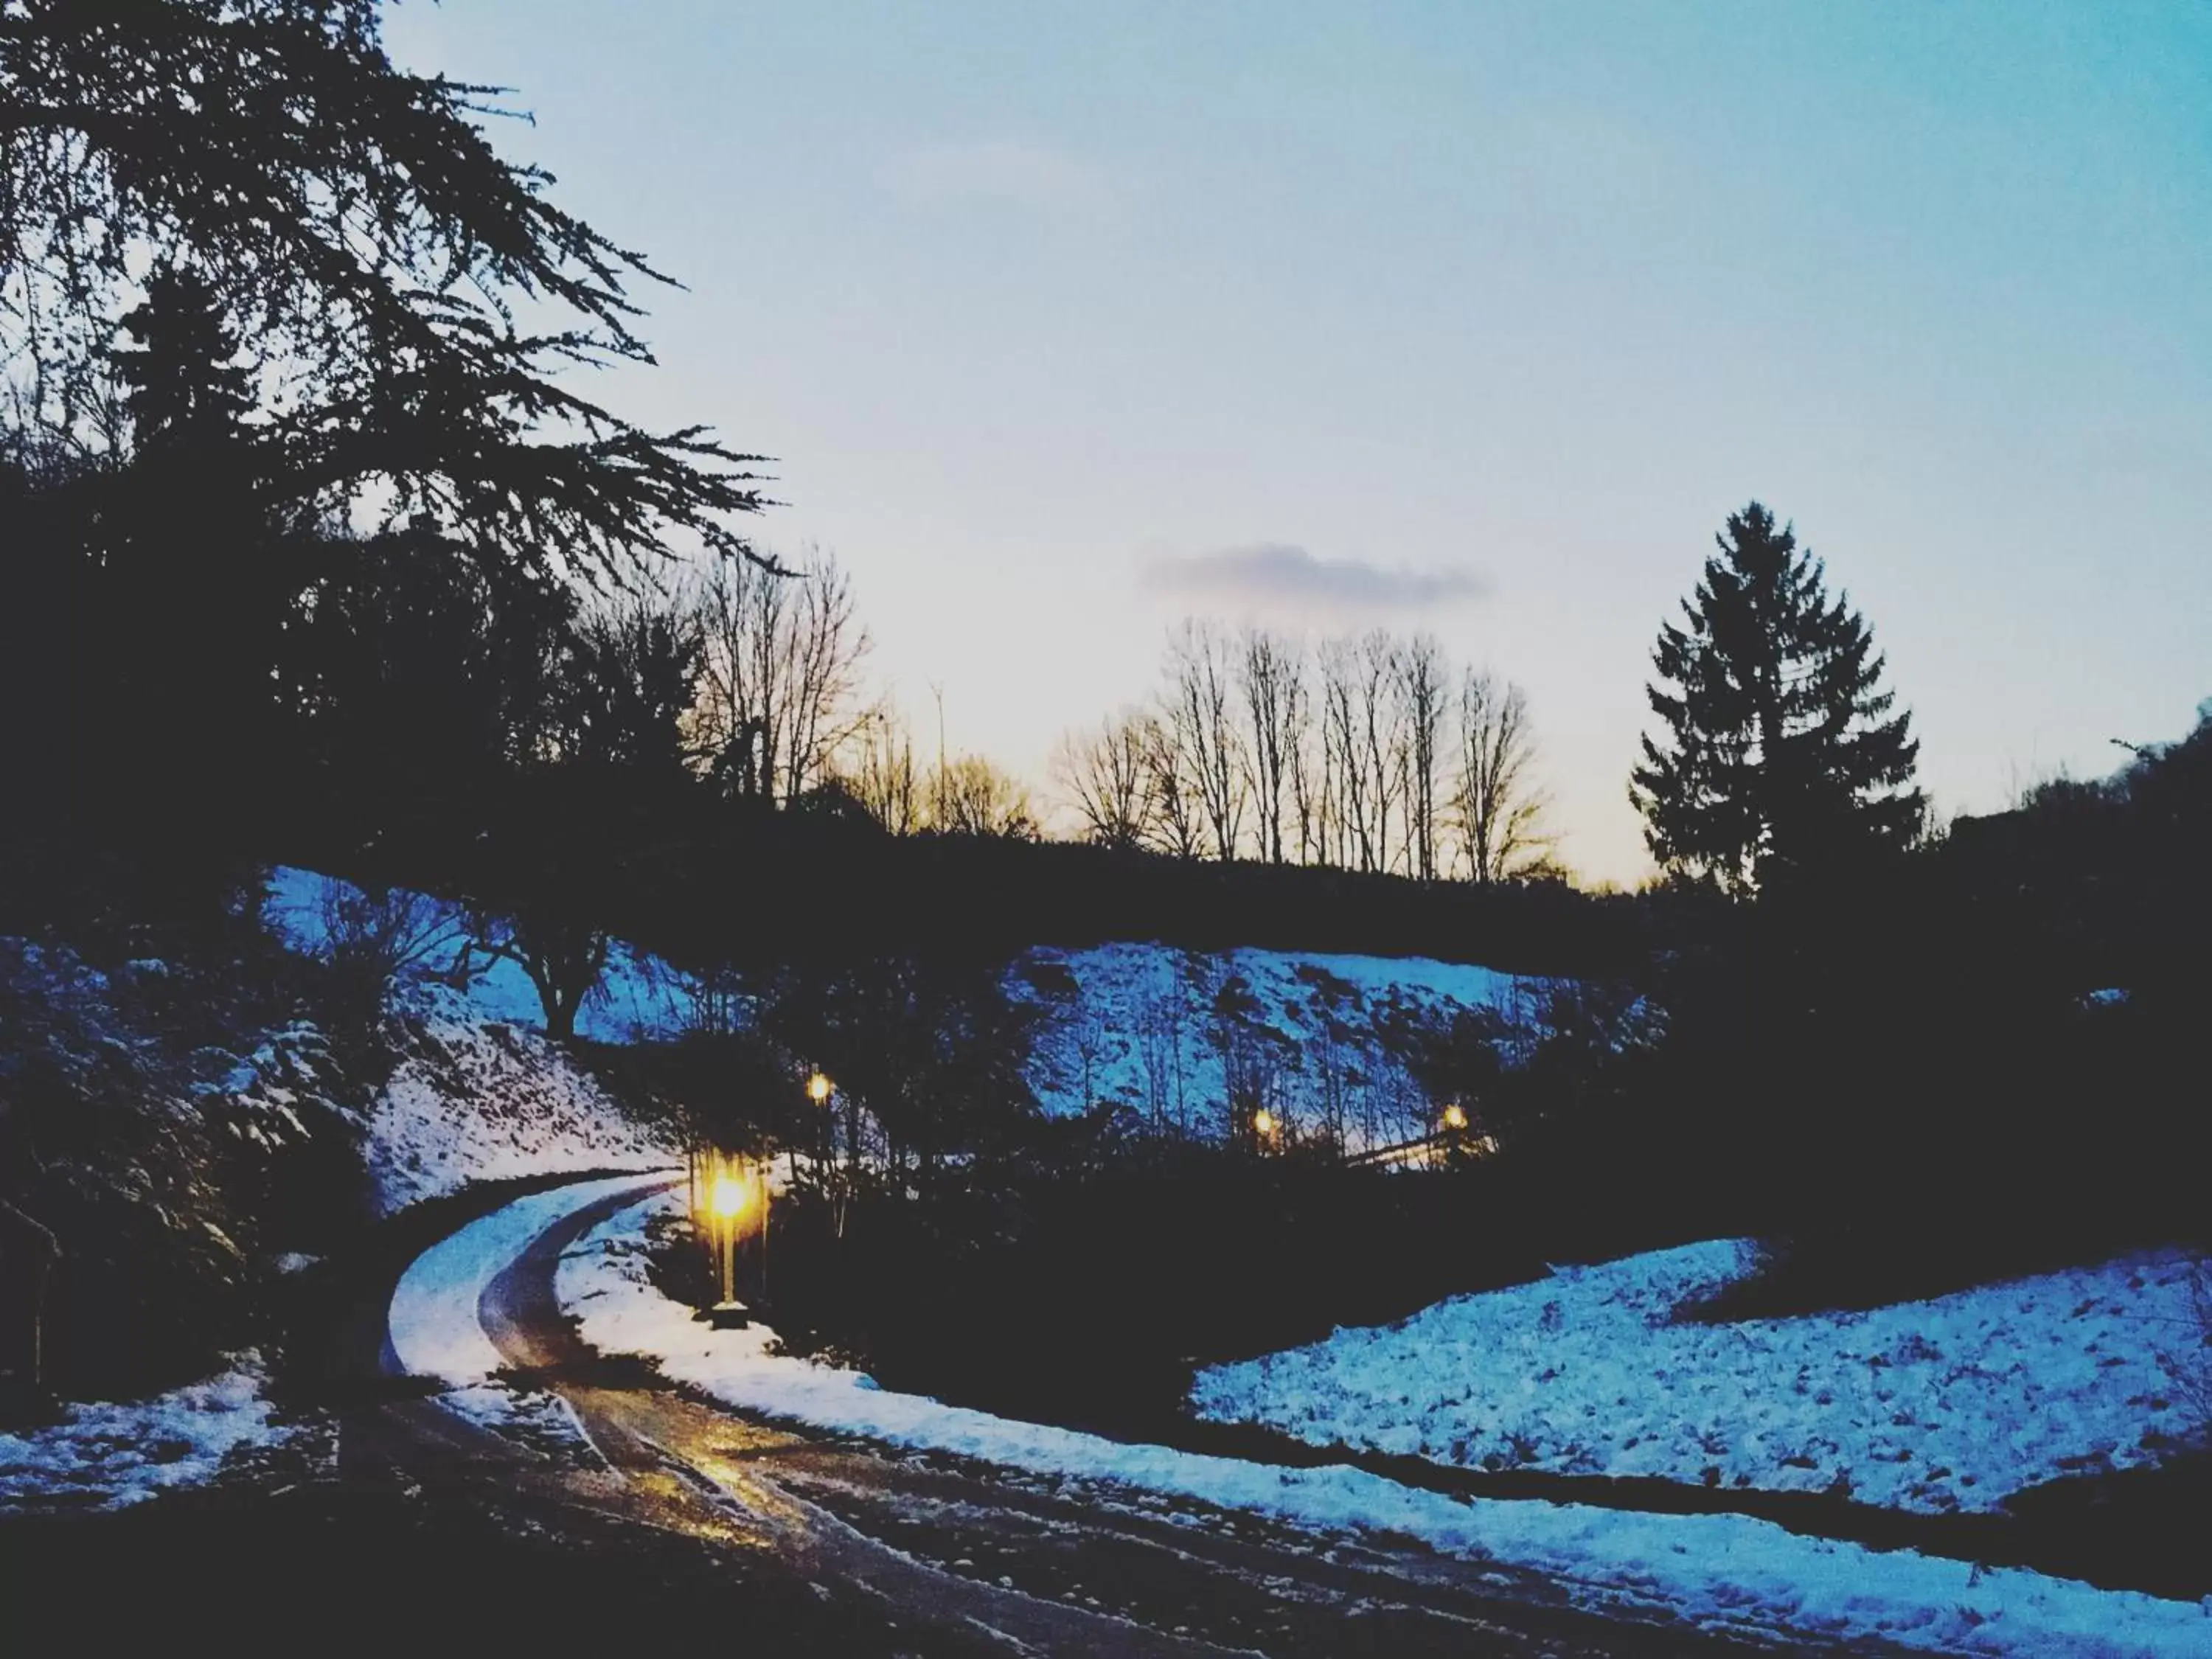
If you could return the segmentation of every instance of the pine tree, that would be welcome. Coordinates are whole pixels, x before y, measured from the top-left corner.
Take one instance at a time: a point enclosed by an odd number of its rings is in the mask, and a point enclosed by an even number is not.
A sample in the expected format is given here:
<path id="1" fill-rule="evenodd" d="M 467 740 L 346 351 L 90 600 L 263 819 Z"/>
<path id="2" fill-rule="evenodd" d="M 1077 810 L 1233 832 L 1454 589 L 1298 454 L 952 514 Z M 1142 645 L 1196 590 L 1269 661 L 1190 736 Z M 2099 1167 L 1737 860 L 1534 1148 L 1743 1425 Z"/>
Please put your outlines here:
<path id="1" fill-rule="evenodd" d="M 122 318 L 121 329 L 136 344 L 116 347 L 112 355 L 138 451 L 179 445 L 203 452 L 234 447 L 254 405 L 250 375 L 239 360 L 239 342 L 210 284 L 191 271 L 166 265 L 149 276 L 144 302 Z"/>
<path id="2" fill-rule="evenodd" d="M 1683 604 L 1686 629 L 1663 623 L 1652 659 L 1661 679 L 1647 693 L 1665 728 L 1657 741 L 1647 734 L 1630 789 L 1653 855 L 1669 871 L 1744 893 L 1791 873 L 1816 874 L 1874 852 L 1910 846 L 1924 820 L 1925 798 L 1914 781 L 1918 744 L 1893 692 L 1880 686 L 1886 665 L 1847 594 L 1828 599 L 1823 564 L 1755 501 L 1729 518 L 1692 597 Z"/>

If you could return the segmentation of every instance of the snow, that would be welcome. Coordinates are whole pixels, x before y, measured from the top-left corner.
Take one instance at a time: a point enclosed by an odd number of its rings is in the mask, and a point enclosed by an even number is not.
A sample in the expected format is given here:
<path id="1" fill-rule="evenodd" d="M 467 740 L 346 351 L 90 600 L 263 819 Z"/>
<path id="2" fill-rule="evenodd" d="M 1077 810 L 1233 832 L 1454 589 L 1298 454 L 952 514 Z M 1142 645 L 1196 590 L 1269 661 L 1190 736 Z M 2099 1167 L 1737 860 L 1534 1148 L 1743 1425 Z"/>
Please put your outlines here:
<path id="1" fill-rule="evenodd" d="M 2212 1648 L 2212 1613 L 2203 1607 L 2012 1570 L 1803 1537 L 1753 1518 L 1729 1515 L 1670 1516 L 1533 1501 L 1461 1500 L 1346 1467 L 1293 1468 L 1116 1442 L 879 1389 L 864 1375 L 778 1354 L 771 1330 L 713 1331 L 653 1287 L 646 1273 L 644 1231 L 652 1217 L 681 1212 L 681 1195 L 668 1193 L 629 1207 L 594 1229 L 562 1256 L 556 1280 L 560 1303 L 601 1352 L 644 1354 L 669 1376 L 738 1409 L 915 1449 L 975 1458 L 1049 1477 L 1092 1481 L 1263 1514 L 1305 1528 L 1400 1534 L 1445 1553 L 1533 1571 L 1557 1581 L 1586 1607 L 1676 1614 L 1705 1629 L 1768 1637 L 1786 1633 L 1961 1653 L 2033 1651 L 2101 1656 L 2203 1655 Z"/>
<path id="2" fill-rule="evenodd" d="M 599 983 L 584 1002 L 575 1024 L 579 1036 L 595 1042 L 618 1043 L 666 1038 L 679 1034 L 690 1022 L 690 981 L 659 958 L 617 939 L 612 942 Z M 305 954 L 325 955 L 330 946 L 325 899 L 328 888 L 358 895 L 352 884 L 295 866 L 278 866 L 270 872 L 264 915 L 289 948 Z M 466 999 L 482 1018 L 542 1030 L 545 1022 L 538 993 L 520 965 L 505 958 L 486 961 L 480 951 L 474 953 Z M 434 942 L 408 973 L 413 981 L 450 975 L 469 935 L 456 906 L 425 896 L 426 913 L 434 915 Z"/>
<path id="3" fill-rule="evenodd" d="M 479 1322 L 477 1306 L 490 1284 L 526 1249 L 532 1240 L 563 1217 L 606 1195 L 641 1188 L 637 1176 L 627 1175 L 577 1182 L 521 1198 L 462 1228 L 416 1258 L 397 1286 L 387 1312 L 387 1328 L 392 1348 L 405 1374 L 432 1378 L 458 1389 L 486 1382 L 506 1364 Z"/>
<path id="4" fill-rule="evenodd" d="M 2191 1328 L 2191 1263 L 2179 1254 L 2146 1255 L 1866 1311 L 1714 1324 L 1674 1322 L 1676 1310 L 1754 1270 L 1759 1252 L 1747 1241 L 1719 1241 L 1642 1255 L 1597 1267 L 1559 1269 L 1536 1283 L 1444 1301 L 1388 1329 L 1340 1329 L 1316 1345 L 1200 1372 L 1191 1398 L 1202 1418 L 1263 1424 L 1316 1444 L 1354 1446 L 1473 1468 L 1638 1476 L 1771 1491 L 1840 1491 L 1863 1503 L 1919 1512 L 1990 1510 L 2022 1488 L 2078 1471 L 2154 1463 L 2191 1431 L 2164 1363 Z"/>
<path id="5" fill-rule="evenodd" d="M 64 1423 L 20 1434 L 0 1433 L 0 1510 L 56 1506 L 114 1508 L 144 1501 L 166 1490 L 202 1484 L 214 1477 L 236 1453 L 281 1445 L 295 1431 L 274 1421 L 274 1409 L 261 1392 L 264 1379 L 259 1356 L 251 1352 L 232 1357 L 232 1369 L 217 1376 L 139 1402 L 73 1404 Z"/>
<path id="6" fill-rule="evenodd" d="M 472 1182 L 549 1174 L 664 1167 L 674 1155 L 653 1132 L 627 1118 L 610 1095 L 558 1048 L 534 1031 L 485 1017 L 477 1004 L 446 987 L 422 984 L 400 991 L 392 1004 L 402 1058 L 370 1115 L 364 1149 L 381 1214 L 422 1200 L 451 1194 Z"/>
<path id="7" fill-rule="evenodd" d="M 1047 1110 L 1077 1114 L 1105 1101 L 1178 1127 L 1206 1127 L 1229 1096 L 1232 1066 L 1247 1090 L 1257 1089 L 1278 1117 L 1294 1125 L 1316 1123 L 1334 1111 L 1349 1118 L 1347 1139 L 1376 1145 L 1424 1125 L 1428 1105 L 1403 1072 L 1399 1029 L 1478 1008 L 1505 1006 L 1531 982 L 1485 968 L 1419 957 L 1396 958 L 1244 949 L 1201 953 L 1156 944 L 1114 944 L 1081 950 L 1036 947 L 1018 957 L 1006 975 L 1008 994 L 1040 1009 L 1045 1017 L 1028 1080 Z"/>

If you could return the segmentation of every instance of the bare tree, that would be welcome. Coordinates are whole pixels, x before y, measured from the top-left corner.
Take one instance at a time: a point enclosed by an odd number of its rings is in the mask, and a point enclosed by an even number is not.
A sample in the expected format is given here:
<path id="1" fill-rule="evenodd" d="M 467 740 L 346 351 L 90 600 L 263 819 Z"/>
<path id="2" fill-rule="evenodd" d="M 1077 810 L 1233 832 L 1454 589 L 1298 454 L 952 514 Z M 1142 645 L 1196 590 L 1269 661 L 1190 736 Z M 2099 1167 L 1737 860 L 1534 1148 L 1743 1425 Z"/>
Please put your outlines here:
<path id="1" fill-rule="evenodd" d="M 1200 855 L 1203 840 L 1201 813 L 1189 761 L 1167 721 L 1147 717 L 1141 728 L 1153 813 L 1150 842 L 1160 849 L 1182 859 L 1194 859 Z"/>
<path id="2" fill-rule="evenodd" d="M 1303 865 L 1326 861 L 1326 769 L 1322 730 L 1316 720 L 1315 699 L 1301 678 L 1299 718 L 1288 757 L 1289 782 L 1297 827 L 1297 860 Z"/>
<path id="3" fill-rule="evenodd" d="M 1401 807 L 1407 793 L 1404 706 L 1401 693 L 1400 644 L 1384 630 L 1374 629 L 1361 639 L 1358 653 L 1360 734 L 1370 796 L 1366 816 L 1372 840 L 1362 868 L 1387 871 L 1395 861 L 1390 833 L 1394 810 Z"/>
<path id="4" fill-rule="evenodd" d="M 940 832 L 1036 840 L 1038 829 L 1027 791 L 1015 778 L 981 755 L 961 755 L 940 768 L 934 794 L 937 816 L 933 827 Z"/>
<path id="5" fill-rule="evenodd" d="M 512 961 L 522 969 L 538 992 L 550 1037 L 564 1042 L 573 1037 L 580 1006 L 598 987 L 612 944 L 609 933 L 549 909 L 511 918 L 477 912 L 470 917 L 475 946 L 491 958 Z"/>
<path id="6" fill-rule="evenodd" d="M 691 720 L 695 742 L 712 756 L 714 769 L 729 792 L 789 804 L 823 780 L 836 755 L 874 712 L 860 696 L 860 670 L 873 642 L 857 617 L 848 578 L 831 555 L 811 547 L 787 577 L 741 561 L 720 560 L 702 576 L 696 601 L 707 651 L 701 693 Z"/>
<path id="7" fill-rule="evenodd" d="M 1246 799 L 1242 744 L 1231 708 L 1233 672 L 1231 648 L 1219 629 L 1211 623 L 1191 619 L 1171 636 L 1166 659 L 1168 724 L 1217 857 L 1226 862 L 1237 857 Z"/>
<path id="8" fill-rule="evenodd" d="M 1534 787 L 1529 775 L 1536 753 L 1523 690 L 1516 685 L 1498 681 L 1489 671 L 1468 669 L 1460 689 L 1457 739 L 1459 762 L 1449 807 L 1470 878 L 1479 884 L 1503 881 L 1531 872 L 1544 863 L 1553 840 L 1541 828 L 1546 797 Z"/>
<path id="9" fill-rule="evenodd" d="M 422 969 L 435 957 L 463 947 L 468 933 L 459 911 L 427 896 L 390 886 L 362 888 L 331 878 L 322 878 L 316 900 L 325 950 L 335 986 L 351 1012 L 373 1016 L 392 983 L 411 969 Z"/>
<path id="10" fill-rule="evenodd" d="M 838 756 L 837 776 L 854 801 L 889 833 L 902 836 L 916 834 L 929 822 L 929 803 L 925 799 L 921 774 L 916 768 L 910 733 L 886 708 L 872 709 Z"/>
<path id="11" fill-rule="evenodd" d="M 1086 838 L 1103 846 L 1125 849 L 1142 843 L 1154 825 L 1157 805 L 1152 752 L 1155 738 L 1150 718 L 1139 712 L 1124 710 L 1092 730 L 1064 737 L 1054 757 L 1054 781 L 1084 823 Z"/>
<path id="12" fill-rule="evenodd" d="M 1376 868 L 1373 829 L 1370 822 L 1367 750 L 1362 739 L 1360 652 L 1357 641 L 1347 638 L 1324 641 L 1319 659 L 1322 733 L 1321 814 L 1323 830 L 1323 860 L 1346 867 Z"/>
<path id="13" fill-rule="evenodd" d="M 1432 635 L 1418 633 L 1395 650 L 1396 696 L 1400 707 L 1401 750 L 1407 847 L 1413 874 L 1424 880 L 1433 880 L 1438 874 L 1440 750 L 1444 743 L 1449 698 L 1449 672 L 1441 648 Z"/>
<path id="14" fill-rule="evenodd" d="M 1237 679 L 1246 723 L 1243 745 L 1247 789 L 1254 809 L 1259 855 L 1270 863 L 1281 864 L 1285 859 L 1285 816 L 1287 793 L 1296 799 L 1291 775 L 1297 767 L 1307 714 L 1303 653 L 1295 643 L 1255 626 L 1247 628 L 1240 639 Z"/>

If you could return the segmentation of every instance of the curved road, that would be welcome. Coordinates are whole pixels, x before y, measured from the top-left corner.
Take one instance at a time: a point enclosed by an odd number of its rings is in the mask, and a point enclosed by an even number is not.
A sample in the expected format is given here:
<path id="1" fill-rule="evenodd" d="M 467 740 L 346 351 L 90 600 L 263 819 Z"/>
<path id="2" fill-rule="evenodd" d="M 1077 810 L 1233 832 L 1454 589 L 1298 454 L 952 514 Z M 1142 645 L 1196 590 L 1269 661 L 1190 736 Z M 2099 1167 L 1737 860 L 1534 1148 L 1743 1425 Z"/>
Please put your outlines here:
<path id="1" fill-rule="evenodd" d="M 919 1652 L 1137 1656 L 1265 1652 L 1273 1655 L 1687 1655 L 1771 1650 L 1663 1623 L 1601 1617 L 1570 1607 L 1559 1590 L 1532 1577 L 1370 1538 L 1321 1537 L 1253 1518 L 1109 1488 L 1080 1487 L 772 1426 L 701 1402 L 635 1363 L 604 1359 L 579 1340 L 555 1300 L 554 1272 L 562 1249 L 648 1188 L 641 1186 L 576 1211 L 545 1231 L 482 1297 L 478 1317 L 521 1383 L 565 1400 L 591 1443 L 579 1449 L 572 1436 L 485 1436 L 424 1400 L 385 1409 L 355 1452 L 438 1480 L 458 1470 L 690 1540 L 757 1569 L 765 1559 L 800 1577 L 823 1602 L 871 1606 Z"/>

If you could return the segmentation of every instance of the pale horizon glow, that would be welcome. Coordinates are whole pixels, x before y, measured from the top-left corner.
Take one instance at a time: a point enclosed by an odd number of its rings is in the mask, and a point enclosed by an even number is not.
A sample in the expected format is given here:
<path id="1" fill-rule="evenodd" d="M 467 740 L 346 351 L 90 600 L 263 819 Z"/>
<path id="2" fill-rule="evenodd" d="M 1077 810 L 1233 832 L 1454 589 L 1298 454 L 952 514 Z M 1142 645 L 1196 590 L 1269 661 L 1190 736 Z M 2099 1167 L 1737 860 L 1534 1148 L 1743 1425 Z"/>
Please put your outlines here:
<path id="1" fill-rule="evenodd" d="M 777 456 L 763 544 L 835 550 L 878 643 L 874 664 L 933 750 L 939 687 L 951 746 L 988 753 L 1046 795 L 1054 742 L 1150 691 L 1166 629 L 1188 611 L 1285 618 L 1298 628 L 1416 627 L 1527 688 L 1565 859 L 1588 878 L 1633 882 L 1649 868 L 1626 792 L 1655 633 L 1689 590 L 1726 514 L 1755 496 L 1790 520 L 1868 617 L 1922 742 L 1922 776 L 1942 812 L 1996 810 L 2038 775 L 2109 772 L 2131 743 L 2181 735 L 2212 674 L 2212 11 L 2180 6 L 1515 3 L 1225 8 L 974 3 L 953 9 L 712 0 L 451 0 L 387 13 L 393 53 L 410 67 L 507 87 L 536 121 L 498 125 L 501 151 L 554 173 L 556 199 L 687 286 L 640 295 L 659 366 L 602 375 L 597 393 L 655 426 L 708 422 L 736 447 Z"/>

